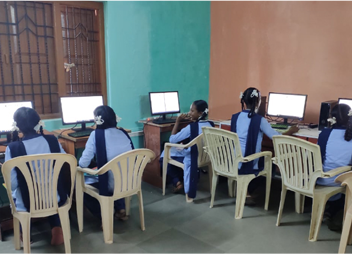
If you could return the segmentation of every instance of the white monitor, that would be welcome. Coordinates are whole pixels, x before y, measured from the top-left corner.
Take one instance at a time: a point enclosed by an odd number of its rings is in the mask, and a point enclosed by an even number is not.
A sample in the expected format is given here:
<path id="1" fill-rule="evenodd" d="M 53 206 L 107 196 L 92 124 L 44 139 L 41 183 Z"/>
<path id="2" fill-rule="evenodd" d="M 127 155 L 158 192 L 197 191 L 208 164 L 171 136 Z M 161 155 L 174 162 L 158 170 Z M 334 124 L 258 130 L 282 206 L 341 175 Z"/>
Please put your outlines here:
<path id="1" fill-rule="evenodd" d="M 63 124 L 71 124 L 86 123 L 90 123 L 94 122 L 94 110 L 99 106 L 103 105 L 103 96 L 82 96 L 78 97 L 60 97 Z"/>
<path id="2" fill-rule="evenodd" d="M 352 99 L 343 98 L 339 98 L 339 99 L 338 103 L 341 104 L 346 104 L 351 107 L 352 110 Z"/>
<path id="3" fill-rule="evenodd" d="M 27 107 L 32 108 L 32 102 L 30 101 L 24 101 L 22 102 L 6 102 L 0 103 L 0 119 L 1 117 L 0 124 L 0 132 L 5 133 L 5 132 L 9 132 L 11 131 L 14 120 L 13 118 L 14 116 L 15 111 L 19 108 L 23 107 Z"/>
<path id="4" fill-rule="evenodd" d="M 285 119 L 285 122 L 287 122 L 287 118 L 298 119 L 302 120 L 304 118 L 307 96 L 308 95 L 291 94 L 269 93 L 268 102 L 268 106 L 267 115 L 281 117 Z"/>
<path id="5" fill-rule="evenodd" d="M 149 94 L 151 110 L 151 114 L 154 115 L 160 115 L 178 113 L 180 112 L 179 101 L 178 93 L 179 92 L 176 91 L 172 92 L 150 92 Z"/>

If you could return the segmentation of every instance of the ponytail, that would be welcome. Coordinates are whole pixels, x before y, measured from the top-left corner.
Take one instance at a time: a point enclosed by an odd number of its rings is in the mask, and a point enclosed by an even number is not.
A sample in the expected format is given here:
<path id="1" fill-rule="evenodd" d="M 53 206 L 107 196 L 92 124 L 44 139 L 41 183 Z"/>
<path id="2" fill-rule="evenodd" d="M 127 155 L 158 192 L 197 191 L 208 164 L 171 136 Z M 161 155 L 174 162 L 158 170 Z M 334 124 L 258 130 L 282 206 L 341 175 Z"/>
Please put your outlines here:
<path id="1" fill-rule="evenodd" d="M 352 116 L 349 116 L 349 118 L 347 126 L 345 133 L 345 136 L 344 137 L 346 141 L 351 141 L 352 139 Z"/>
<path id="2" fill-rule="evenodd" d="M 241 92 L 240 99 L 241 99 L 240 101 L 242 106 L 242 110 L 246 109 L 245 108 L 244 106 L 245 104 L 247 108 L 250 108 L 250 112 L 248 114 L 248 118 L 251 118 L 255 113 L 256 106 L 259 104 L 260 98 L 260 93 L 258 89 L 251 87 L 247 89 L 246 89 L 244 93 Z"/>

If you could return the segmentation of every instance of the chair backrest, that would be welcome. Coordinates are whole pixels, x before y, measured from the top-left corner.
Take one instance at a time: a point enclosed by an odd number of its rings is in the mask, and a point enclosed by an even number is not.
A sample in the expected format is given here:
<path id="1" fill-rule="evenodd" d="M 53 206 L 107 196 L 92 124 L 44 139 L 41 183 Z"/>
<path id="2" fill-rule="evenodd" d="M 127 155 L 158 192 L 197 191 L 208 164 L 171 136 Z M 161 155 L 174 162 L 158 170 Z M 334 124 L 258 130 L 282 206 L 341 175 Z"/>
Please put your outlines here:
<path id="1" fill-rule="evenodd" d="M 154 152 L 149 149 L 136 149 L 126 152 L 116 157 L 104 165 L 100 170 L 99 176 L 100 175 L 110 171 L 113 173 L 114 181 L 114 190 L 113 197 L 117 197 L 124 196 L 131 194 L 131 195 L 139 191 L 141 187 L 141 179 L 145 168 L 147 164 L 155 158 Z"/>
<path id="2" fill-rule="evenodd" d="M 66 185 L 62 187 L 65 188 L 65 193 L 69 193 L 69 202 L 72 202 L 72 197 L 74 186 L 77 167 L 77 161 L 75 157 L 68 154 L 53 153 L 49 154 L 42 154 L 22 156 L 14 158 L 5 162 L 2 167 L 2 171 L 11 205 L 14 212 L 16 212 L 16 208 L 11 193 L 12 186 L 11 183 L 11 172 L 16 166 L 23 175 L 28 187 L 30 207 L 30 214 L 41 214 L 44 216 L 48 216 L 57 213 L 58 207 L 57 190 L 59 174 L 63 170 L 65 170 L 61 173 L 67 173 L 65 169 L 69 169 L 69 176 L 71 181 L 71 185 Z"/>
<path id="3" fill-rule="evenodd" d="M 208 154 L 210 158 L 212 166 L 214 171 L 221 175 L 230 176 L 238 176 L 238 164 L 243 158 L 240 145 L 239 139 L 236 133 L 225 130 L 215 128 L 207 127 L 203 127 L 202 130 L 203 130 L 205 146 L 205 150 Z"/>
<path id="4" fill-rule="evenodd" d="M 316 183 L 317 178 L 322 176 L 322 165 L 320 147 L 317 145 L 301 139 L 282 135 L 280 136 L 274 136 L 273 140 L 275 155 L 274 161 L 278 166 L 280 170 L 283 184 L 294 190 L 303 191 L 308 194 L 312 194 Z"/>
<path id="5" fill-rule="evenodd" d="M 195 139 L 198 151 L 198 167 L 202 167 L 206 166 L 210 164 L 210 159 L 207 153 L 205 152 L 204 147 L 204 142 L 203 133 L 202 133 L 195 138 Z"/>

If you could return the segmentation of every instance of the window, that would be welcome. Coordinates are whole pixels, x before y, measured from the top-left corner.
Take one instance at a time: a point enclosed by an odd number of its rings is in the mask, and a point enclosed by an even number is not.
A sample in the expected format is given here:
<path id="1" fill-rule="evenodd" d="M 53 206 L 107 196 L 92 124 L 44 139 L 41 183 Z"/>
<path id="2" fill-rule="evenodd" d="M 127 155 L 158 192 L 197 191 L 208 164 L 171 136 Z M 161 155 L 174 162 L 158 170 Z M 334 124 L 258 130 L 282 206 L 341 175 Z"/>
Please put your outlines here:
<path id="1" fill-rule="evenodd" d="M 46 118 L 59 116 L 59 96 L 102 95 L 106 98 L 105 57 L 103 23 L 103 3 L 55 2 L 14 2 L 0 2 L 0 101 L 21 101 L 28 100 L 32 101 L 35 109 Z"/>

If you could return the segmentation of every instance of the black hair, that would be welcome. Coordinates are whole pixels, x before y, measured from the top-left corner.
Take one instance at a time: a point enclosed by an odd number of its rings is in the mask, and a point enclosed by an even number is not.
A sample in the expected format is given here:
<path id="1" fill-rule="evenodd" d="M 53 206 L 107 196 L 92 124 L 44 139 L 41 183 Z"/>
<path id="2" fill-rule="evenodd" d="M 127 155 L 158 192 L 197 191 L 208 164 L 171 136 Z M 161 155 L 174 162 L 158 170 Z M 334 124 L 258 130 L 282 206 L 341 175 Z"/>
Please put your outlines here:
<path id="1" fill-rule="evenodd" d="M 195 105 L 197 111 L 199 112 L 203 112 L 201 116 L 197 121 L 201 120 L 205 120 L 207 118 L 208 114 L 208 113 L 204 111 L 207 109 L 208 109 L 208 105 L 206 101 L 202 100 L 197 100 L 193 102 L 193 105 Z"/>
<path id="2" fill-rule="evenodd" d="M 37 132 L 33 129 L 39 122 L 41 120 L 39 115 L 34 109 L 26 107 L 21 107 L 15 111 L 13 118 L 16 123 L 17 123 L 17 126 L 24 136 L 28 135 L 29 134 L 33 134 Z M 12 140 L 15 141 L 19 140 L 18 135 L 18 131 L 14 131 Z M 43 129 L 41 125 L 40 130 L 40 132 L 43 136 Z"/>
<path id="3" fill-rule="evenodd" d="M 255 113 L 255 109 L 258 104 L 259 104 L 260 98 L 260 93 L 258 89 L 257 88 L 249 87 L 251 88 L 247 88 L 243 94 L 240 101 L 242 106 L 242 110 L 246 109 L 245 108 L 244 106 L 245 104 L 247 108 L 250 108 L 250 113 L 249 111 L 248 117 L 251 118 Z M 258 94 L 258 98 L 257 96 L 252 96 L 252 94 L 254 90 L 256 90 Z"/>
<path id="4" fill-rule="evenodd" d="M 117 126 L 116 115 L 114 111 L 111 107 L 104 105 L 97 107 L 94 111 L 94 117 L 101 116 L 101 119 L 104 121 L 103 124 L 95 126 L 99 129 L 103 129 L 112 128 Z"/>
<path id="5" fill-rule="evenodd" d="M 346 128 L 345 135 L 345 139 L 346 141 L 350 141 L 352 138 L 352 127 L 351 125 L 352 121 L 348 115 L 351 108 L 346 104 L 336 104 L 331 111 L 331 116 L 336 118 L 336 126 Z"/>

